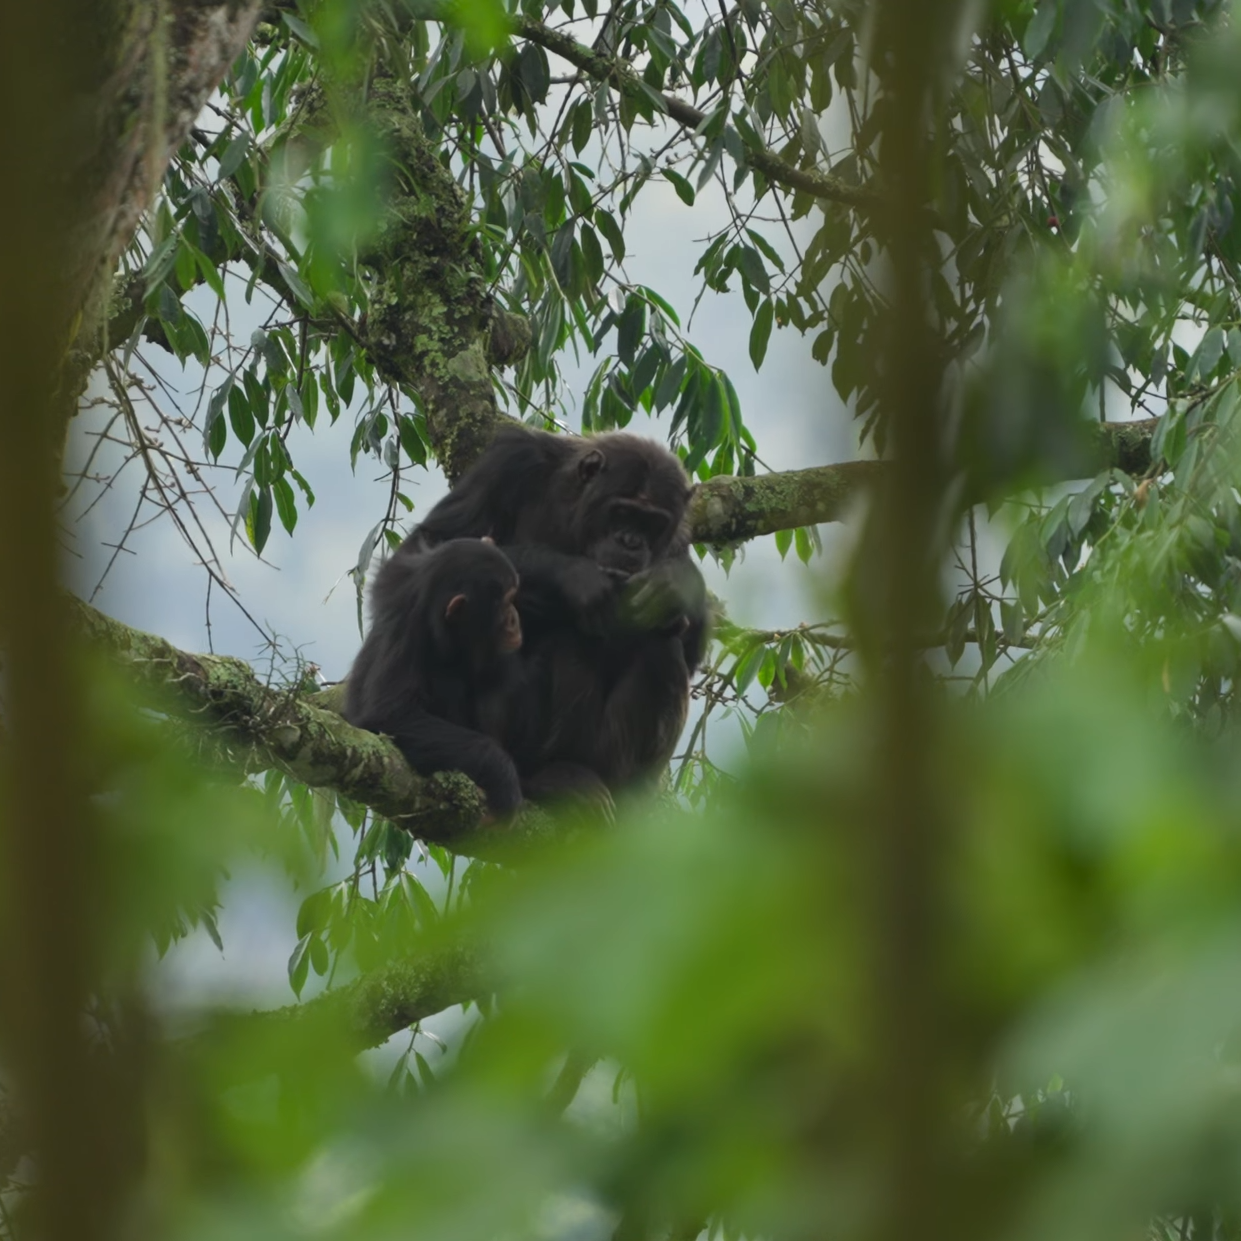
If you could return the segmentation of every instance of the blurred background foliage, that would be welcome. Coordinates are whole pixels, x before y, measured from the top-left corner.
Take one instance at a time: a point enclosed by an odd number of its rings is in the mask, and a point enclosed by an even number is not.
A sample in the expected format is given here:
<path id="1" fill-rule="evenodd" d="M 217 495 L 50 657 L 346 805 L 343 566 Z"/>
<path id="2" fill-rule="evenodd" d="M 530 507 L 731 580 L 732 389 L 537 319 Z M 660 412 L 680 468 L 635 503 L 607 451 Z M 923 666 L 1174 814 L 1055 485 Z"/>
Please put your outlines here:
<path id="1" fill-rule="evenodd" d="M 625 275 L 626 217 L 637 196 L 663 180 L 689 205 L 713 182 L 728 193 L 729 222 L 702 242 L 701 279 L 751 318 L 748 365 L 761 368 L 774 330 L 798 332 L 858 421 L 860 443 L 894 468 L 859 514 L 853 558 L 823 577 L 823 615 L 784 632 L 747 630 L 722 616 L 668 798 L 507 867 L 467 864 L 344 801 L 276 774 L 222 780 L 209 738 L 93 663 L 76 672 L 84 723 L 69 762 L 82 800 L 80 846 L 64 864 L 19 865 L 28 821 L 6 823 L 5 866 L 39 886 L 7 895 L 0 1229 L 7 1236 L 566 1238 L 825 1237 L 1230 1238 L 1241 1234 L 1241 808 L 1234 712 L 1241 653 L 1241 506 L 1237 430 L 1241 337 L 1241 22 L 1222 0 L 1001 0 L 988 4 L 763 0 L 682 8 L 668 0 L 381 3 L 275 3 L 166 174 L 159 200 L 121 264 L 106 372 L 118 438 L 149 463 L 151 485 L 210 567 L 190 518 L 214 462 L 245 483 L 233 528 L 258 551 L 315 499 L 297 464 L 297 436 L 345 413 L 357 423 L 350 450 L 390 472 L 390 506 L 358 552 L 357 581 L 412 507 L 400 479 L 435 456 L 424 397 L 369 325 L 394 299 L 383 258 L 424 181 L 397 162 L 370 105 L 396 84 L 469 223 L 444 265 L 530 327 L 531 347 L 495 389 L 506 412 L 543 427 L 568 419 L 567 359 L 589 359 L 580 429 L 623 428 L 637 409 L 664 414 L 669 441 L 698 479 L 761 470 L 761 419 L 694 347 L 665 298 Z M 153 955 L 216 915 L 221 881 L 257 855 L 297 896 L 288 1009 L 257 1014 L 161 1006 Z M 1091 423 L 1155 418 L 1146 469 L 1089 474 Z M 197 369 L 198 404 L 183 408 L 149 378 L 140 418 L 134 377 L 152 346 Z M 13 996 L 71 1015 L 77 1059 L 60 1059 Z M 20 972 L 44 926 L 66 927 L 66 971 Z M 740 722 L 744 753 L 725 771 L 705 740 L 722 717 Z M 274 296 L 259 328 L 235 334 L 228 314 L 262 287 Z M 402 970 L 425 971 L 426 1012 L 401 1011 Z M 811 561 L 818 534 L 809 527 L 774 537 Z M 190 295 L 206 284 L 219 304 L 210 323 Z M 463 1003 L 465 1016 L 441 1030 L 422 1021 Z M 669 110 L 667 91 L 701 114 L 692 125 Z"/>

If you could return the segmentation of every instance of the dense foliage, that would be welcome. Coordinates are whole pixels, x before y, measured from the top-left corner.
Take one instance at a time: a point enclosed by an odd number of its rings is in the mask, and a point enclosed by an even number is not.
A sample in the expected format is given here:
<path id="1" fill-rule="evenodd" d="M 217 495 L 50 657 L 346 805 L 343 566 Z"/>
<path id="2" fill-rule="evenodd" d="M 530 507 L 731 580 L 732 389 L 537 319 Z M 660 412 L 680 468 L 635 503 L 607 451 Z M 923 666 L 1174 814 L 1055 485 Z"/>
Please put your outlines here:
<path id="1" fill-rule="evenodd" d="M 669 0 L 303 2 L 274 4 L 172 165 L 114 283 L 102 396 L 83 417 L 144 474 L 130 531 L 159 509 L 221 589 L 230 591 L 202 514 L 242 480 L 226 520 L 258 553 L 315 500 L 297 459 L 318 423 L 352 419 L 351 462 L 377 461 L 391 483 L 353 567 L 358 586 L 413 510 L 403 479 L 437 461 L 454 474 L 466 423 L 495 407 L 535 425 L 611 430 L 649 412 L 697 480 L 763 473 L 763 417 L 703 355 L 666 296 L 626 275 L 626 234 L 638 197 L 667 182 L 684 204 L 724 201 L 726 222 L 701 240 L 701 285 L 749 318 L 749 366 L 763 367 L 773 331 L 796 332 L 857 420 L 863 449 L 891 465 L 855 516 L 855 553 L 824 586 L 824 613 L 778 632 L 745 629 L 723 615 L 668 797 L 506 867 L 467 863 L 333 794 L 272 771 L 230 783 L 194 721 L 155 725 L 110 672 L 92 672 L 84 766 L 100 845 L 91 1031 L 117 1125 L 115 1166 L 93 1187 L 101 1231 L 181 1235 L 695 1238 L 705 1227 L 732 1236 L 1232 1237 L 1239 1232 L 1241 848 L 1235 696 L 1241 657 L 1241 502 L 1237 434 L 1241 339 L 1241 25 L 1223 0 L 995 0 L 994 4 L 763 0 L 681 7 Z M 150 955 L 214 919 L 224 873 L 254 853 L 276 860 L 298 897 L 288 976 L 300 1005 L 277 1014 L 198 1013 L 192 1029 L 159 1029 Z M 1091 423 L 1156 418 L 1145 472 L 1092 471 Z M 3 1230 L 19 1236 L 40 1161 L 17 1162 L 1 1141 Z M 745 753 L 726 769 L 706 739 L 722 715 L 741 722 Z M 773 537 L 814 565 L 819 534 L 810 523 Z M 117 484 L 86 463 L 69 504 Z M 160 351 L 185 367 L 187 402 L 161 380 Z"/>

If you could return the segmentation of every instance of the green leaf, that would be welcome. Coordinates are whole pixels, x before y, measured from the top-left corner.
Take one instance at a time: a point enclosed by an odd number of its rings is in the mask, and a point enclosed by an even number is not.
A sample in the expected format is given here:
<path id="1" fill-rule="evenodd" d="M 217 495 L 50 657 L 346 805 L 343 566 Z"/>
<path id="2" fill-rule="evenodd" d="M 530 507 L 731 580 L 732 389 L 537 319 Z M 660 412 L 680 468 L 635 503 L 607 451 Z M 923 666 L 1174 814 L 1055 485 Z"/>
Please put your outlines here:
<path id="1" fill-rule="evenodd" d="M 665 299 L 649 286 L 638 285 L 639 292 L 656 305 L 673 324 L 680 328 L 680 320 L 675 310 Z"/>
<path id="2" fill-rule="evenodd" d="M 587 279 L 592 286 L 598 284 L 602 278 L 604 271 L 604 260 L 601 247 L 595 230 L 589 224 L 582 224 L 580 230 L 580 243 L 586 266 Z"/>
<path id="3" fill-rule="evenodd" d="M 793 531 L 790 529 L 784 529 L 775 532 L 775 542 L 782 560 L 786 557 L 787 553 L 792 546 L 793 538 Z"/>
<path id="4" fill-rule="evenodd" d="M 542 48 L 531 42 L 524 45 L 517 61 L 516 70 L 518 79 L 533 104 L 540 104 L 546 99 L 550 81 L 550 74 L 546 54 Z"/>
<path id="5" fill-rule="evenodd" d="M 575 105 L 572 122 L 571 140 L 575 154 L 580 154 L 588 142 L 593 130 L 593 108 L 589 99 L 582 99 Z"/>
<path id="6" fill-rule="evenodd" d="M 734 672 L 734 681 L 738 693 L 742 695 L 753 681 L 769 651 L 764 645 L 758 644 L 738 663 Z"/>
<path id="7" fill-rule="evenodd" d="M 964 652 L 970 620 L 972 619 L 972 599 L 966 597 L 955 602 L 949 612 L 945 629 L 945 652 L 951 666 L 955 667 Z"/>
<path id="8" fill-rule="evenodd" d="M 316 974 L 321 977 L 327 973 L 330 965 L 330 960 L 326 945 L 320 936 L 311 936 L 309 947 L 310 962 Z"/>
<path id="9" fill-rule="evenodd" d="M 293 267 L 287 263 L 281 261 L 277 264 L 281 274 L 289 288 L 303 307 L 309 310 L 314 310 L 314 297 L 309 287 Z"/>
<path id="10" fill-rule="evenodd" d="M 705 404 L 704 419 L 700 434 L 700 441 L 705 450 L 709 450 L 717 445 L 728 426 L 728 396 L 721 376 L 716 374 L 708 387 Z"/>
<path id="11" fill-rule="evenodd" d="M 255 421 L 245 392 L 242 387 L 233 384 L 228 393 L 229 421 L 237 437 L 245 446 L 249 446 L 253 438 L 255 430 Z"/>
<path id="12" fill-rule="evenodd" d="M 295 469 L 290 469 L 290 475 L 297 484 L 306 499 L 307 507 L 312 507 L 315 501 L 315 496 L 313 491 L 304 477 L 300 472 Z M 412 509 L 412 505 L 402 496 L 398 495 L 398 498 L 406 502 L 407 509 Z"/>
<path id="13" fill-rule="evenodd" d="M 665 371 L 661 378 L 654 397 L 654 404 L 657 410 L 662 410 L 670 404 L 680 390 L 686 367 L 686 359 L 683 354 L 669 367 Z"/>
<path id="14" fill-rule="evenodd" d="M 187 291 L 195 285 L 198 268 L 194 249 L 190 243 L 182 238 L 181 244 L 176 253 L 174 267 L 178 282 L 183 291 Z"/>
<path id="15" fill-rule="evenodd" d="M 276 508 L 282 525 L 288 534 L 292 534 L 297 522 L 297 513 L 294 495 L 291 485 L 286 477 L 282 476 L 274 480 L 272 487 Z"/>
<path id="16" fill-rule="evenodd" d="M 695 201 L 695 190 L 689 181 L 681 174 L 670 168 L 664 168 L 664 175 L 673 186 L 680 200 L 688 206 L 693 206 Z"/>
<path id="17" fill-rule="evenodd" d="M 1225 342 L 1225 337 L 1222 329 L 1217 327 L 1207 332 L 1197 350 L 1194 371 L 1199 380 L 1207 380 L 1215 369 L 1223 353 Z"/>
<path id="18" fill-rule="evenodd" d="M 245 525 L 247 535 L 256 552 L 261 554 L 270 534 L 273 505 L 272 493 L 269 487 L 263 487 L 251 494 Z"/>
<path id="19" fill-rule="evenodd" d="M 786 269 L 783 260 L 770 242 L 754 229 L 747 228 L 746 233 L 762 253 L 775 268 L 783 273 Z"/>
<path id="20" fill-rule="evenodd" d="M 224 300 L 225 295 L 223 281 L 216 266 L 207 255 L 199 251 L 195 251 L 194 255 L 197 266 L 204 280 L 220 300 Z"/>
<path id="21" fill-rule="evenodd" d="M 289 982 L 294 993 L 299 999 L 307 978 L 309 966 L 309 950 L 312 936 L 309 932 L 299 940 L 289 960 L 287 968 Z"/>
<path id="22" fill-rule="evenodd" d="M 764 294 L 770 294 L 770 281 L 767 271 L 759 254 L 754 248 L 746 246 L 740 249 L 740 268 L 743 276 L 755 289 Z"/>
<path id="23" fill-rule="evenodd" d="M 223 414 L 225 402 L 229 399 L 229 395 L 233 382 L 230 376 L 212 395 L 209 402 L 204 437 L 205 448 L 212 454 L 213 459 L 217 460 L 227 440 L 227 425 Z"/>
<path id="24" fill-rule="evenodd" d="M 631 295 L 627 303 L 618 327 L 617 356 L 627 365 L 632 364 L 637 346 L 645 331 L 646 323 L 646 305 L 642 299 Z"/>
<path id="25" fill-rule="evenodd" d="M 310 428 L 314 429 L 318 406 L 318 384 L 314 370 L 307 369 L 303 376 L 299 391 L 303 419 Z"/>
<path id="26" fill-rule="evenodd" d="M 440 911 L 422 884 L 411 874 L 405 872 L 400 875 L 400 889 L 408 905 L 415 913 L 420 926 L 424 929 L 430 929 L 441 921 Z"/>
<path id="27" fill-rule="evenodd" d="M 403 413 L 398 420 L 398 432 L 401 444 L 411 462 L 416 465 L 425 466 L 427 458 L 427 450 L 414 417 Z"/>
<path id="28" fill-rule="evenodd" d="M 433 1085 L 435 1081 L 435 1077 L 428 1063 L 421 1053 L 415 1050 L 414 1056 L 419 1072 L 419 1076 L 423 1087 L 429 1087 Z"/>
<path id="29" fill-rule="evenodd" d="M 1018 600 L 1001 600 L 1000 608 L 1003 632 L 1006 640 L 1011 646 L 1020 642 L 1024 636 L 1024 612 Z"/>
<path id="30" fill-rule="evenodd" d="M 796 550 L 798 557 L 804 564 L 808 564 L 813 554 L 814 548 L 810 532 L 806 527 L 799 527 L 795 532 L 795 538 Z"/>
<path id="31" fill-rule="evenodd" d="M 749 340 L 749 349 L 750 357 L 756 371 L 760 369 L 765 356 L 772 328 L 774 314 L 773 305 L 770 299 L 765 299 L 759 306 L 752 327 Z"/>
<path id="32" fill-rule="evenodd" d="M 220 158 L 218 169 L 218 180 L 226 180 L 233 176 L 249 152 L 251 139 L 247 132 L 240 132 L 234 136 L 225 149 Z"/>
<path id="33" fill-rule="evenodd" d="M 296 932 L 300 939 L 308 937 L 310 933 L 326 928 L 332 910 L 332 888 L 322 888 L 308 895 L 299 908 L 296 921 Z"/>
<path id="34" fill-rule="evenodd" d="M 723 139 L 719 138 L 712 144 L 703 168 L 698 177 L 697 188 L 700 191 L 710 182 L 721 160 L 724 149 Z"/>
<path id="35" fill-rule="evenodd" d="M 1027 27 L 1022 42 L 1023 50 L 1028 58 L 1037 59 L 1044 49 L 1054 28 L 1059 8 L 1059 0 L 1042 0 L 1039 8 Z"/>
<path id="36" fill-rule="evenodd" d="M 625 246 L 622 234 L 610 212 L 600 209 L 595 212 L 595 222 L 599 230 L 608 241 L 614 257 L 617 262 L 622 262 L 625 256 Z"/>
<path id="37" fill-rule="evenodd" d="M 308 24 L 298 17 L 286 11 L 281 14 L 283 21 L 291 32 L 311 49 L 318 49 L 320 45 L 318 36 Z"/>
<path id="38" fill-rule="evenodd" d="M 641 355 L 632 370 L 630 388 L 634 398 L 638 400 L 650 385 L 662 360 L 662 354 L 658 346 L 650 345 Z"/>
<path id="39" fill-rule="evenodd" d="M 145 295 L 149 297 L 156 287 L 160 286 L 171 270 L 175 260 L 178 244 L 180 239 L 179 234 L 172 233 L 159 244 L 148 258 L 143 271 L 145 279 Z"/>

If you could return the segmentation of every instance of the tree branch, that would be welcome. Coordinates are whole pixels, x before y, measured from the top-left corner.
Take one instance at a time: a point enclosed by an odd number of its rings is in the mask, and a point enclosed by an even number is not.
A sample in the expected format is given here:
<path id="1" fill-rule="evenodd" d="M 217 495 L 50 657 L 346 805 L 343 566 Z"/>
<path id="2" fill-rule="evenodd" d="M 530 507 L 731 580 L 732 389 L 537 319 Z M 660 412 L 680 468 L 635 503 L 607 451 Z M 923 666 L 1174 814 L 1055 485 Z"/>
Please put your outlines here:
<path id="1" fill-rule="evenodd" d="M 72 605 L 77 626 L 92 642 L 129 667 L 136 682 L 161 694 L 170 712 L 193 723 L 201 745 L 214 762 L 247 772 L 276 769 L 311 787 L 328 787 L 394 822 L 418 838 L 466 855 L 495 859 L 533 841 L 549 838 L 557 829 L 554 822 L 536 808 L 529 807 L 507 824 L 484 823 L 485 797 L 464 774 L 445 771 L 425 778 L 414 773 L 390 740 L 355 727 L 297 692 L 263 685 L 246 663 L 235 658 L 184 652 L 159 637 L 133 629 L 74 598 Z"/>
<path id="2" fill-rule="evenodd" d="M 565 34 L 551 29 L 542 22 L 525 19 L 517 21 L 514 32 L 560 57 L 597 81 L 607 82 L 619 91 L 635 98 L 660 100 L 667 115 L 687 129 L 697 132 L 707 119 L 707 114 L 677 96 L 653 91 L 627 63 L 605 56 Z M 784 160 L 766 146 L 741 134 L 749 165 L 771 181 L 820 199 L 866 209 L 877 206 L 878 196 L 871 190 L 853 185 L 816 169 L 800 169 Z"/>
<path id="3" fill-rule="evenodd" d="M 857 461 L 752 477 L 718 476 L 696 486 L 688 513 L 692 540 L 702 543 L 723 544 L 739 542 L 785 529 L 842 520 L 861 492 L 888 472 L 887 462 Z M 1156 418 L 1126 423 L 1092 423 L 1087 425 L 1088 446 L 1079 469 L 1056 481 L 1065 481 L 1113 466 L 1135 476 L 1146 473 L 1151 465 L 1150 444 L 1157 422 Z"/>
<path id="4" fill-rule="evenodd" d="M 354 1054 L 383 1044 L 389 1037 L 454 1005 L 481 998 L 492 991 L 482 969 L 478 952 L 460 942 L 429 947 L 415 957 L 399 960 L 372 971 L 351 982 L 325 992 L 306 1002 L 228 1019 L 255 1033 L 270 1031 L 274 1054 L 287 1056 L 289 1033 L 305 1031 L 308 1037 L 318 1038 L 325 1027 L 343 1041 L 346 1054 Z M 264 1066 L 246 1065 L 251 1072 Z"/>

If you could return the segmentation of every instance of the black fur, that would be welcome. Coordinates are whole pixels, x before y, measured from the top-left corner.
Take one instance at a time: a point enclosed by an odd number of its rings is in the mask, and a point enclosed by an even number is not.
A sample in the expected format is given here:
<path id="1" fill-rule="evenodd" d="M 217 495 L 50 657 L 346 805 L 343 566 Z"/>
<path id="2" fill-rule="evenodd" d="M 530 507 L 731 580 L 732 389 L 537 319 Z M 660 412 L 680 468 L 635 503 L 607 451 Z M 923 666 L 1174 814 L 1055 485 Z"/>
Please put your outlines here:
<path id="1" fill-rule="evenodd" d="M 612 791 L 652 780 L 667 764 L 686 719 L 690 676 L 701 658 L 706 638 L 706 596 L 700 573 L 691 560 L 683 522 L 691 487 L 678 460 L 660 445 L 623 433 L 573 439 L 512 426 L 502 429 L 485 452 L 402 546 L 414 556 L 448 539 L 489 535 L 503 548 L 522 578 L 517 600 L 524 632 L 522 694 L 511 701 L 503 736 L 529 790 L 545 796 L 560 788 L 573 795 L 600 779 Z"/>
<path id="2" fill-rule="evenodd" d="M 494 813 L 509 814 L 521 803 L 520 782 L 512 759 L 488 732 L 499 733 L 510 702 L 521 701 L 516 683 L 522 668 L 512 646 L 522 640 L 515 614 L 505 596 L 518 586 L 518 575 L 505 555 L 491 544 L 472 539 L 455 539 L 427 552 L 404 546 L 380 567 L 371 592 L 372 626 L 348 677 L 344 717 L 357 726 L 390 735 L 412 767 L 426 775 L 439 770 L 461 770 L 482 788 Z"/>

